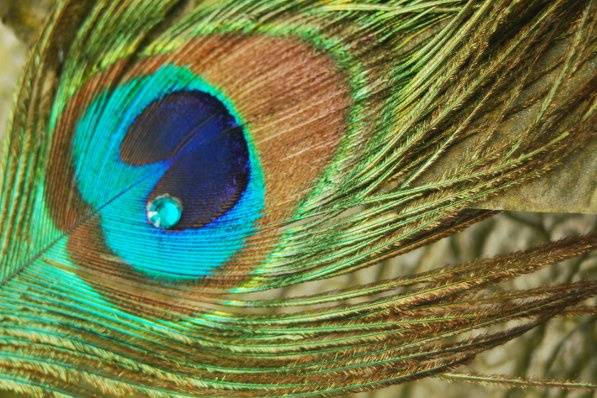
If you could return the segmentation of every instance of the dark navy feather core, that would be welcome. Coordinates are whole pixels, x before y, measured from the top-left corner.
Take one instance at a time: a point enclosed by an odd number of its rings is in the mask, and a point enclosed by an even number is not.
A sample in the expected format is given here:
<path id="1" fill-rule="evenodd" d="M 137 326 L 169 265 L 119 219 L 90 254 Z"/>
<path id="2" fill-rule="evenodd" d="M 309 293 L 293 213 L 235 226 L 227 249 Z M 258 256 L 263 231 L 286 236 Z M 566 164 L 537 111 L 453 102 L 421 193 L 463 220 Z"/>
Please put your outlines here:
<path id="1" fill-rule="evenodd" d="M 242 128 L 224 105 L 215 96 L 199 91 L 178 91 L 170 94 L 148 106 L 134 122 L 130 128 L 120 148 L 120 154 L 123 161 L 133 165 L 143 165 L 158 162 L 165 162 L 169 169 L 159 181 L 147 199 L 148 202 L 161 195 L 170 195 L 179 199 L 184 209 L 180 220 L 173 229 L 198 228 L 215 220 L 233 207 L 237 203 L 247 186 L 250 173 L 249 151 Z"/>

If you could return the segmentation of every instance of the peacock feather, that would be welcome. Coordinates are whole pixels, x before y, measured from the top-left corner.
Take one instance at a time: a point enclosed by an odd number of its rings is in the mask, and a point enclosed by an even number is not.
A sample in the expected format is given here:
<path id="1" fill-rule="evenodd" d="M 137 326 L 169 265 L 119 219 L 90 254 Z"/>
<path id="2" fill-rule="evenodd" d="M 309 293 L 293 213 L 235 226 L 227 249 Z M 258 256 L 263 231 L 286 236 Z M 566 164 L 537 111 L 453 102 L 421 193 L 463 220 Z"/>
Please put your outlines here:
<path id="1" fill-rule="evenodd" d="M 57 0 L 26 67 L 0 163 L 0 386 L 34 395 L 81 396 L 313 397 L 342 396 L 443 373 L 542 324 L 597 294 L 597 281 L 586 280 L 499 293 L 489 287 L 596 249 L 596 235 L 572 236 L 531 249 L 343 288 L 323 283 L 310 293 L 277 299 L 276 291 L 353 273 L 458 232 L 497 213 L 478 204 L 541 175 L 595 139 L 595 2 L 591 0 L 398 0 L 381 1 L 247 0 Z"/>

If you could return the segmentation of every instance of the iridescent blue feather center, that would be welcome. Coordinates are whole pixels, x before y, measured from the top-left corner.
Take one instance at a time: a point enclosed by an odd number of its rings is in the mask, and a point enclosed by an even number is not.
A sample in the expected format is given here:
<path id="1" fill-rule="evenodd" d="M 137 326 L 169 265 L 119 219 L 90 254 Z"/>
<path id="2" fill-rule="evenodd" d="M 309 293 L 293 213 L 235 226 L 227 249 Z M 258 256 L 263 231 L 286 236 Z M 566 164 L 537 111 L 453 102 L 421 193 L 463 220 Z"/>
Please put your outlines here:
<path id="1" fill-rule="evenodd" d="M 137 270 L 151 276 L 178 280 L 194 279 L 210 275 L 215 269 L 224 265 L 245 246 L 247 238 L 255 233 L 256 224 L 264 205 L 265 190 L 263 172 L 246 126 L 230 100 L 222 93 L 186 68 L 166 65 L 150 75 L 137 78 L 98 95 L 76 125 L 73 146 L 73 155 L 76 182 L 83 200 L 96 210 L 100 217 L 101 231 L 106 244 L 121 260 Z M 146 205 L 154 198 L 166 194 L 180 198 L 184 213 L 174 229 L 168 230 L 157 228 L 146 220 Z"/>

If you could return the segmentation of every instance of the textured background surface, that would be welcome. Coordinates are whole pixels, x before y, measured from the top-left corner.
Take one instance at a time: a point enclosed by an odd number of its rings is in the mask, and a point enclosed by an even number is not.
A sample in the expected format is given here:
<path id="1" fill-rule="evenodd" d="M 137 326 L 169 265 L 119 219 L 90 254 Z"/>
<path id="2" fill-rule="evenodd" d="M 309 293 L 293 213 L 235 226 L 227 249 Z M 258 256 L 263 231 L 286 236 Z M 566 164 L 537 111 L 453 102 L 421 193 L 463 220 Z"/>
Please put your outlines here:
<path id="1" fill-rule="evenodd" d="M 446 263 L 454 263 L 478 257 L 485 257 L 528 247 L 575 232 L 584 233 L 597 229 L 597 217 L 576 215 L 545 215 L 515 212 L 505 213 L 477 225 L 465 232 L 409 254 L 349 276 L 324 282 L 342 287 L 377 279 L 383 279 L 433 268 Z M 592 381 L 597 382 L 597 316 L 573 316 L 560 318 L 504 346 L 481 355 L 467 367 L 456 369 L 455 372 L 470 372 Z M 0 22 L 0 138 L 4 132 L 10 107 L 20 72 L 24 64 L 26 49 L 39 16 L 43 14 L 44 4 L 26 1 L 18 2 L 20 11 L 12 16 L 11 27 L 17 27 L 19 40 L 12 29 Z M 597 397 L 597 393 L 587 392 L 569 393 L 557 390 L 508 390 L 503 388 L 454 383 L 434 379 L 419 381 L 373 393 L 357 394 L 358 398 L 463 397 L 545 397 Z M 593 255 L 560 264 L 528 277 L 517 279 L 514 283 L 517 287 L 534 286 L 547 281 L 553 283 L 597 277 L 597 256 Z M 585 174 L 572 176 L 568 181 L 556 176 L 554 180 L 571 190 L 577 185 L 589 183 L 593 193 L 588 203 L 595 204 L 594 185 L 597 181 L 586 170 L 594 173 L 597 167 L 585 167 Z M 0 0 L 0 16 L 7 10 L 8 0 Z M 594 156 L 589 156 L 580 162 L 585 166 L 594 164 Z M 312 290 L 317 289 L 316 283 L 299 288 Z M 508 290 L 512 285 L 504 284 L 496 288 Z M 0 393 L 0 397 L 12 397 L 11 392 Z M 525 195 L 528 191 L 521 187 L 519 194 Z M 292 293 L 288 291 L 277 292 L 282 295 Z"/>
<path id="2" fill-rule="evenodd" d="M 0 22 L 0 139 L 3 137 L 7 124 L 10 106 L 18 83 L 18 79 L 26 58 L 26 46 L 16 38 L 14 32 L 5 25 Z"/>

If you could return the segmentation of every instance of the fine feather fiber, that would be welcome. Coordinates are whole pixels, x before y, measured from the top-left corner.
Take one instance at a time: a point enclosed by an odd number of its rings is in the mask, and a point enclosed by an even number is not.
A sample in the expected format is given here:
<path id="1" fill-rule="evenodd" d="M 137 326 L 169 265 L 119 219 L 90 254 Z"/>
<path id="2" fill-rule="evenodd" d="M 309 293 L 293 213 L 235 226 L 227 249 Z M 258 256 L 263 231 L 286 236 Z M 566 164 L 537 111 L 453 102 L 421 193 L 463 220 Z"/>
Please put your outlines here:
<path id="1" fill-rule="evenodd" d="M 597 295 L 597 281 L 587 280 L 502 292 L 489 288 L 595 250 L 596 235 L 571 236 L 530 249 L 343 288 L 324 283 L 452 235 L 496 214 L 475 205 L 544 174 L 595 139 L 595 2 L 591 0 L 411 0 L 377 1 L 232 0 L 212 1 L 158 0 L 58 0 L 30 54 L 3 147 L 0 178 L 0 386 L 33 396 L 118 397 L 341 397 L 435 375 L 458 380 L 450 370 L 579 306 Z M 170 227 L 148 223 L 149 206 L 164 197 L 175 198 L 183 211 Z M 278 299 L 275 290 L 318 281 L 319 291 Z M 466 376 L 469 381 L 534 385 L 515 377 Z M 591 383 L 553 382 L 555 386 L 593 388 Z"/>

